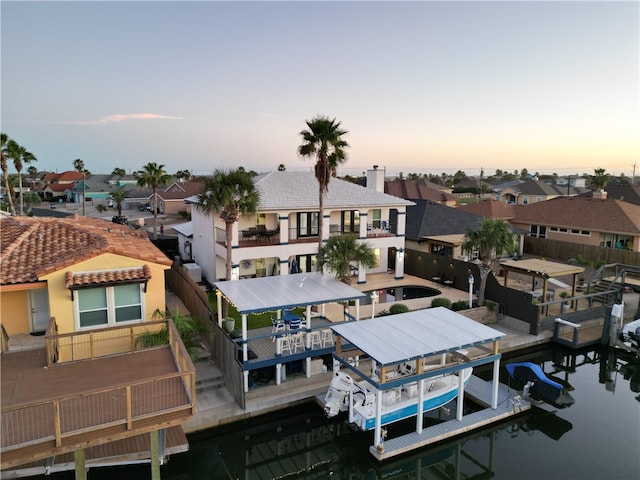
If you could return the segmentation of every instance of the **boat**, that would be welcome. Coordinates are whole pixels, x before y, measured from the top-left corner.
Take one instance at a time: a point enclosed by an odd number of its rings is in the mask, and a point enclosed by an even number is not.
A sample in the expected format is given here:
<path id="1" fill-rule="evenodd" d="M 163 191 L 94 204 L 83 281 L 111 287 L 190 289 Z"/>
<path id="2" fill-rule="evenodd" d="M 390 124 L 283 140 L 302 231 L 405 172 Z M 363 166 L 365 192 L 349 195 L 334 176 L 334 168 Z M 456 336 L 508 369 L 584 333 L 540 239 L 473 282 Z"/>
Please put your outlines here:
<path id="1" fill-rule="evenodd" d="M 344 412 L 349 412 L 349 422 L 361 430 L 366 431 L 375 429 L 377 389 L 366 381 L 356 381 L 347 373 L 338 370 L 334 375 L 324 400 L 324 411 L 329 418 Z M 418 410 L 419 394 L 417 381 L 411 381 L 399 387 L 390 388 L 381 392 L 381 426 L 417 416 Z M 473 368 L 466 368 L 457 373 L 438 375 L 424 380 L 424 387 L 422 409 L 423 413 L 443 406 L 456 398 L 458 394 L 459 380 L 458 374 L 462 374 L 463 384 L 468 384 Z"/>
<path id="2" fill-rule="evenodd" d="M 524 392 L 536 400 L 542 401 L 558 408 L 565 408 L 574 404 L 575 400 L 572 397 L 561 384 L 550 379 L 545 375 L 540 366 L 530 362 L 520 362 L 504 365 L 510 377 L 520 383 L 523 387 Z"/>
<path id="3" fill-rule="evenodd" d="M 638 356 L 640 356 L 640 318 L 626 324 L 621 330 L 619 334 L 619 339 L 630 351 L 635 351 Z"/>

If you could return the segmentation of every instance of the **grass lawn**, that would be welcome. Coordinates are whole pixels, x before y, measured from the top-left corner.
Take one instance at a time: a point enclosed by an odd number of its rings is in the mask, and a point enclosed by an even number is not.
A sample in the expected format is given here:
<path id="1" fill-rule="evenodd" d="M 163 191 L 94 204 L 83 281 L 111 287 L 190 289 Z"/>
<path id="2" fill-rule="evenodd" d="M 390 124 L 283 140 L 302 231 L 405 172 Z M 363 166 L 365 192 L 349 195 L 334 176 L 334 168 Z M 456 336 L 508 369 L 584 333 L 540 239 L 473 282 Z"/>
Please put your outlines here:
<path id="1" fill-rule="evenodd" d="M 249 314 L 247 317 L 248 330 L 259 328 L 272 326 L 271 318 L 276 316 L 276 311 L 268 311 L 263 313 Z M 236 319 L 236 329 L 240 324 L 241 315 L 233 305 L 229 305 L 228 316 Z M 209 292 L 208 295 L 209 299 L 209 303 L 214 314 L 217 312 L 217 302 L 214 292 Z M 295 313 L 302 316 L 305 312 L 305 307 L 299 307 L 292 310 Z"/>

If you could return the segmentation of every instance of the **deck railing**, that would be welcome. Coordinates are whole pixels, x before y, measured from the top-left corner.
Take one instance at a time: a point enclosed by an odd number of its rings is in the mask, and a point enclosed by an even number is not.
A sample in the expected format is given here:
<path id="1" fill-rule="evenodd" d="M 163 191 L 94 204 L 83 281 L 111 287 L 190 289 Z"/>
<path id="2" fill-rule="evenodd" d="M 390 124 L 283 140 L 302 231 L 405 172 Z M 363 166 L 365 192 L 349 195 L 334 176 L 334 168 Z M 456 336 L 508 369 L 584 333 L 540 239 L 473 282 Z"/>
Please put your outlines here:
<path id="1" fill-rule="evenodd" d="M 177 372 L 135 382 L 50 400 L 13 406 L 2 409 L 1 452 L 12 450 L 54 439 L 56 446 L 61 446 L 64 438 L 123 424 L 128 431 L 133 428 L 136 421 L 188 410 L 193 414 L 196 406 L 195 389 L 195 368 L 173 322 L 169 319 L 147 322 L 141 324 L 65 334 L 57 334 L 57 324 L 52 316 L 48 327 L 46 339 L 47 361 L 49 366 L 68 355 L 71 360 L 86 360 L 161 346 L 169 346 L 173 354 Z"/>
<path id="2" fill-rule="evenodd" d="M 121 425 L 127 430 L 134 428 L 134 422 L 148 418 L 188 410 L 193 411 L 195 398 L 195 371 L 170 374 L 139 382 L 66 397 L 58 399 L 2 408 L 2 420 L 1 453 L 47 441 L 54 440 L 56 447 L 61 446 L 65 438 L 110 427 Z M 193 385 L 193 390 L 185 389 L 184 385 Z"/>
<path id="3" fill-rule="evenodd" d="M 93 359 L 116 354 L 126 353 L 152 346 L 158 345 L 157 340 L 161 339 L 161 344 L 169 344 L 167 339 L 162 340 L 161 332 L 167 327 L 169 320 L 163 320 L 144 322 L 128 325 L 59 334 L 57 330 L 57 325 L 54 318 L 51 318 L 45 337 L 48 367 L 55 363 Z"/>

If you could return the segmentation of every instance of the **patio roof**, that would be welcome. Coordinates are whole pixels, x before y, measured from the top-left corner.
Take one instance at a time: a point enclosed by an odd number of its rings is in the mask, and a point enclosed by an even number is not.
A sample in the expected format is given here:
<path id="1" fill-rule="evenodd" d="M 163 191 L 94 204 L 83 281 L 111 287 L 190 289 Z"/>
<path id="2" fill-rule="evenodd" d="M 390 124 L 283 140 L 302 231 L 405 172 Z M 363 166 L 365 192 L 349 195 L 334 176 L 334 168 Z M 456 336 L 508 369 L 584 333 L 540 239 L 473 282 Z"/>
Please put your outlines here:
<path id="1" fill-rule="evenodd" d="M 344 323 L 330 326 L 334 332 L 384 366 L 424 357 L 458 350 L 491 342 L 503 337 L 504 333 L 465 317 L 444 307 L 438 307 L 413 311 L 407 313 L 381 317 L 364 321 Z"/>
<path id="2" fill-rule="evenodd" d="M 525 259 L 527 260 L 509 261 L 504 261 L 500 262 L 500 267 L 505 267 L 516 272 L 538 277 L 549 278 L 566 275 L 578 274 L 584 272 L 585 269 L 583 267 L 547 261 L 542 259 Z"/>
<path id="3" fill-rule="evenodd" d="M 219 290 L 226 299 L 234 305 L 241 314 L 249 314 L 295 307 L 300 306 L 315 305 L 360 299 L 367 296 L 362 292 L 321 272 L 309 272 L 296 274 L 272 276 L 231 281 L 214 282 L 214 286 Z"/>

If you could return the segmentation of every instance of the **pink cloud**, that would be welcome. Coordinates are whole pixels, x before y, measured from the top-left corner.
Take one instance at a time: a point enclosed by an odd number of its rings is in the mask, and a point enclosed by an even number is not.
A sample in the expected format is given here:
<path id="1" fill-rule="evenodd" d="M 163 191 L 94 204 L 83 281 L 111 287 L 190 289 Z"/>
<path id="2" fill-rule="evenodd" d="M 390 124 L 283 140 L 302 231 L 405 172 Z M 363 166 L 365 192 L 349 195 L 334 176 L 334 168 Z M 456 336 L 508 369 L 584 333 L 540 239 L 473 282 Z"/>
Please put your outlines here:
<path id="1" fill-rule="evenodd" d="M 73 124 L 88 125 L 119 123 L 124 121 L 133 120 L 180 120 L 181 117 L 158 114 L 150 113 L 134 113 L 130 114 L 116 114 L 108 116 L 95 120 L 67 122 Z"/>

